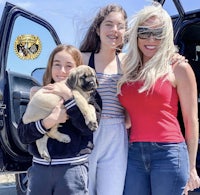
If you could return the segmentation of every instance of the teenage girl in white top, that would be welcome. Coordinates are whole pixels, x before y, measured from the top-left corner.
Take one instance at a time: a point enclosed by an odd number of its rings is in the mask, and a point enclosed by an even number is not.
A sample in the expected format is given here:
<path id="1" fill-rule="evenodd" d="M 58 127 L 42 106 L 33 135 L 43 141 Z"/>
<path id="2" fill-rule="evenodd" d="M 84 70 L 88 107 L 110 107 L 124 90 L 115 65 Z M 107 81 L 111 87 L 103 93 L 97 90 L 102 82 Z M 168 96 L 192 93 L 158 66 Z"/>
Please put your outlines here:
<path id="1" fill-rule="evenodd" d="M 89 29 L 80 47 L 84 59 L 84 63 L 89 65 L 96 69 L 99 85 L 98 91 L 102 98 L 103 106 L 101 118 L 99 127 L 94 134 L 94 149 L 89 158 L 89 194 L 94 195 L 122 195 L 123 193 L 124 184 L 127 162 L 127 132 L 125 126 L 125 118 L 124 111 L 119 102 L 116 93 L 117 82 L 121 76 L 120 62 L 124 55 L 121 51 L 124 41 L 124 35 L 126 28 L 126 21 L 127 17 L 126 13 L 121 6 L 112 4 L 100 9 Z"/>

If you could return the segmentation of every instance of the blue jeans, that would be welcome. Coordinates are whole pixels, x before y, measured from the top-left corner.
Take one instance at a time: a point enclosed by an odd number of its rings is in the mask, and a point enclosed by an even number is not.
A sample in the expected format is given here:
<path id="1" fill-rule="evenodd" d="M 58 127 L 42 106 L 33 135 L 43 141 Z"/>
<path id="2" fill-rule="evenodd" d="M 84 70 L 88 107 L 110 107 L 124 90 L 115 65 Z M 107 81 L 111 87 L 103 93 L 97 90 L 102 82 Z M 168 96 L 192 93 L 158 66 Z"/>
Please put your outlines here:
<path id="1" fill-rule="evenodd" d="M 173 143 L 138 142 L 129 144 L 128 159 L 128 163 L 124 191 L 124 195 L 182 195 L 185 186 L 189 177 L 189 160 L 187 147 L 185 142 L 181 143 Z"/>
<path id="2" fill-rule="evenodd" d="M 88 189 L 88 163 L 77 165 L 68 165 L 70 164 L 62 165 L 42 165 L 35 163 L 34 162 L 30 168 L 29 167 L 28 174 L 28 184 L 27 195 L 87 195 L 89 194 Z"/>

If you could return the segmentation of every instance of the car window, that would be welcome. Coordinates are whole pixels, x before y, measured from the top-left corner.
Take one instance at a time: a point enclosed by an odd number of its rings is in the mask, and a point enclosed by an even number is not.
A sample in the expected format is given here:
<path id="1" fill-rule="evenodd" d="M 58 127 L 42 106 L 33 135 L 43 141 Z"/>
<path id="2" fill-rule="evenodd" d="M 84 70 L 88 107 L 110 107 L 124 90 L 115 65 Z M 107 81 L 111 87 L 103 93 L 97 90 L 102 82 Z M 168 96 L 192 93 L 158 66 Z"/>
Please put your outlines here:
<path id="1" fill-rule="evenodd" d="M 7 62 L 7 70 L 17 72 L 22 74 L 31 75 L 31 73 L 35 68 L 42 67 L 46 67 L 48 58 L 50 54 L 50 53 L 56 45 L 55 41 L 50 33 L 46 28 L 41 25 L 22 16 L 20 16 L 16 18 L 16 19 L 13 27 L 11 39 L 9 44 L 9 48 Z"/>
<path id="2" fill-rule="evenodd" d="M 187 12 L 195 10 L 200 9 L 200 6 L 196 4 L 198 3 L 197 2 L 196 0 L 193 4 L 192 1 L 188 0 L 179 0 L 180 3 L 184 10 L 184 12 Z M 165 0 L 163 7 L 167 10 L 170 15 L 173 16 L 178 14 L 178 11 L 175 6 L 173 0 Z"/>
<path id="3" fill-rule="evenodd" d="M 33 70 L 31 74 L 32 77 L 36 80 L 42 85 L 43 83 L 43 77 L 45 70 L 45 68 L 37 68 Z"/>
<path id="4" fill-rule="evenodd" d="M 200 9 L 200 5 L 199 7 L 200 3 L 198 6 L 197 3 L 192 3 L 192 0 L 180 0 L 180 2 L 182 5 L 185 11 L 186 12 L 194 10 Z"/>
<path id="5" fill-rule="evenodd" d="M 173 0 L 165 0 L 165 2 L 163 6 L 164 9 L 172 16 L 173 15 L 177 15 L 178 13 L 178 11 L 175 6 Z"/>

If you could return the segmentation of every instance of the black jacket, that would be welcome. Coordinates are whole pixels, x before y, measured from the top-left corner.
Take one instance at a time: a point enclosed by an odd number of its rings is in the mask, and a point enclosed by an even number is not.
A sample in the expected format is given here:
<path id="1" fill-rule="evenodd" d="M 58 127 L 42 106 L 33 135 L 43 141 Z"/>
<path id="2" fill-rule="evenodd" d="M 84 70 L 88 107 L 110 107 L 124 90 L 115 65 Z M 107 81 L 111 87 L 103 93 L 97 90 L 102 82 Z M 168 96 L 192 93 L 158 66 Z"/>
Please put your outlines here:
<path id="1" fill-rule="evenodd" d="M 69 162 L 69 159 L 73 158 L 77 159 L 76 156 L 80 160 L 81 156 L 85 156 L 85 155 L 90 153 L 93 148 L 93 132 L 89 129 L 85 123 L 83 116 L 80 111 L 76 104 L 74 98 L 64 102 L 66 108 L 69 119 L 58 128 L 58 131 L 67 134 L 71 138 L 71 142 L 67 143 L 63 143 L 51 138 L 48 139 L 48 145 L 47 143 L 49 153 L 52 159 L 66 159 L 65 163 Z M 41 159 L 36 146 L 36 140 L 42 138 L 48 130 L 43 127 L 40 121 L 33 122 L 26 124 L 23 123 L 21 118 L 18 128 L 18 132 L 21 142 L 28 145 L 29 152 L 35 157 Z M 90 100 L 90 104 L 94 105 L 98 121 L 99 123 L 101 111 L 102 105 L 101 99 L 98 93 L 96 91 Z"/>

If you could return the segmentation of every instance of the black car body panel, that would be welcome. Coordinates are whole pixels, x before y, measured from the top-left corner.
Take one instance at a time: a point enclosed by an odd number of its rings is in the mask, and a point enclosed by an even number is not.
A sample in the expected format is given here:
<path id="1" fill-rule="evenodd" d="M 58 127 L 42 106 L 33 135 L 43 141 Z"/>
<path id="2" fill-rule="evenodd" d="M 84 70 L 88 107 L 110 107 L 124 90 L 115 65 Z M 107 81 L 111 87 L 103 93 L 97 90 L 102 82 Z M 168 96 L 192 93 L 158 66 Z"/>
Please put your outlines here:
<path id="1" fill-rule="evenodd" d="M 17 130 L 17 125 L 29 101 L 29 93 L 31 86 L 40 85 L 40 83 L 30 75 L 31 71 L 38 67 L 45 67 L 47 59 L 46 57 L 55 46 L 60 43 L 60 41 L 53 27 L 46 21 L 33 14 L 10 3 L 6 3 L 2 16 L 0 26 L 0 38 L 1 42 L 0 47 L 0 118 L 0 139 L 1 143 L 0 152 L 0 169 L 3 171 L 14 171 L 18 172 L 22 171 L 26 171 L 31 164 L 31 157 L 27 150 L 27 146 L 21 143 L 18 137 Z M 15 33 L 16 37 L 25 34 L 32 34 L 32 29 L 39 36 L 43 45 L 42 50 L 38 58 L 25 60 L 16 56 L 16 50 L 14 54 L 14 43 L 18 40 L 13 38 L 13 33 Z M 23 64 L 33 62 L 35 59 L 38 63 L 36 67 L 29 68 L 29 72 L 20 73 L 24 70 L 23 66 L 28 66 Z M 11 70 L 12 65 L 18 60 L 20 61 L 14 71 Z M 45 47 L 45 41 L 52 42 L 52 47 Z M 22 24 L 30 22 L 28 29 Z M 44 53 L 48 53 L 43 56 L 43 60 L 38 60 Z M 15 23 L 21 21 L 20 27 Z M 14 55 L 16 59 L 12 61 L 11 57 Z M 45 34 L 43 35 L 40 34 L 40 29 Z M 18 33 L 16 35 L 16 29 L 20 29 Z M 47 36 L 49 39 L 45 40 Z"/>
<path id="2" fill-rule="evenodd" d="M 200 6 L 199 4 L 199 9 L 186 12 L 181 4 L 182 3 L 178 0 L 173 0 L 178 12 L 178 15 L 171 16 L 173 21 L 174 29 L 174 41 L 176 45 L 177 45 L 179 49 L 179 53 L 183 55 L 189 62 L 194 72 L 196 79 L 197 83 L 198 97 L 198 110 L 200 110 Z M 198 174 L 200 175 L 200 141 L 199 139 L 199 144 L 197 156 L 197 162 L 196 160 Z M 179 118 L 181 125 L 182 130 L 184 135 L 184 127 L 181 113 L 179 108 Z M 162 0 L 158 2 L 165 3 L 165 0 Z M 200 119 L 200 113 L 199 111 L 198 116 Z"/>

